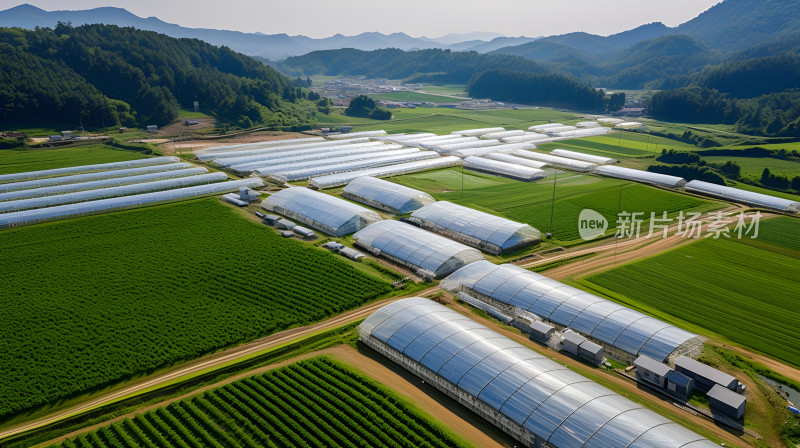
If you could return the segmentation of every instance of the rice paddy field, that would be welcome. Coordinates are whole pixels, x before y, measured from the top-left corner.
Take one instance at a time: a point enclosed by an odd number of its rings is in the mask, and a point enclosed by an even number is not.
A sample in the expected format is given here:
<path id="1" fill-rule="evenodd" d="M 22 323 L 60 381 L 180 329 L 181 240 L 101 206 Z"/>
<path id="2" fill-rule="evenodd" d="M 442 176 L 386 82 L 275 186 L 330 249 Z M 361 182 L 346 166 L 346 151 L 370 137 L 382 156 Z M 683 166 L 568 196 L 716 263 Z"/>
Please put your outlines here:
<path id="1" fill-rule="evenodd" d="M 295 326 L 306 324 L 358 306 L 393 291 L 390 282 L 322 249 L 301 242 L 281 238 L 273 229 L 244 218 L 239 212 L 211 198 L 12 229 L 0 232 L 0 334 L 0 419 L 25 410 L 109 386 L 132 377 L 235 344 L 246 342 Z"/>
<path id="2" fill-rule="evenodd" d="M 704 211 L 719 207 L 719 203 L 635 183 L 588 175 L 560 172 L 556 176 L 553 170 L 548 170 L 548 178 L 534 183 L 527 183 L 458 168 L 438 170 L 393 177 L 391 181 L 428 192 L 438 200 L 445 200 L 532 225 L 543 233 L 551 232 L 556 243 L 568 246 L 582 243 L 578 231 L 578 216 L 583 209 L 590 208 L 602 214 L 609 222 L 609 229 L 605 235 L 612 235 L 615 231 L 618 211 L 641 212 L 648 218 L 653 211 L 659 216 L 666 210 L 670 216 L 682 210 Z M 555 207 L 551 205 L 555 182 Z M 553 211 L 553 224 L 551 229 L 551 207 Z"/>
<path id="3" fill-rule="evenodd" d="M 797 324 L 800 320 L 800 291 L 797 286 L 800 275 L 800 219 L 789 217 L 778 217 L 761 221 L 758 238 L 703 239 L 659 255 L 588 277 L 586 281 L 629 299 L 632 305 L 642 305 L 690 323 L 737 343 L 794 365 L 800 367 L 800 331 Z"/>
<path id="4" fill-rule="evenodd" d="M 703 160 L 712 163 L 724 163 L 728 161 L 737 163 L 741 168 L 741 175 L 745 177 L 751 177 L 760 179 L 764 168 L 768 168 L 772 174 L 787 176 L 791 179 L 795 176 L 800 176 L 800 162 L 771 158 L 731 157 L 733 156 L 703 156 Z"/>
<path id="5" fill-rule="evenodd" d="M 371 94 L 369 96 L 377 100 L 404 102 L 420 102 L 443 103 L 453 103 L 461 101 L 460 99 L 443 96 L 410 91 L 400 91 L 402 92 L 397 92 L 382 94 Z"/>
<path id="6" fill-rule="evenodd" d="M 190 398 L 105 426 L 55 446 L 66 448 L 87 447 L 158 447 L 162 448 L 194 446 L 243 448 L 296 446 L 301 447 L 464 447 L 469 446 L 442 426 L 382 385 L 345 365 L 325 357 L 317 357 L 238 381 Z"/>
<path id="7" fill-rule="evenodd" d="M 103 144 L 87 144 L 43 149 L 8 149 L 0 150 L 0 174 L 6 174 L 93 164 L 98 164 L 133 160 L 147 157 L 143 154 L 133 151 L 115 149 Z"/>

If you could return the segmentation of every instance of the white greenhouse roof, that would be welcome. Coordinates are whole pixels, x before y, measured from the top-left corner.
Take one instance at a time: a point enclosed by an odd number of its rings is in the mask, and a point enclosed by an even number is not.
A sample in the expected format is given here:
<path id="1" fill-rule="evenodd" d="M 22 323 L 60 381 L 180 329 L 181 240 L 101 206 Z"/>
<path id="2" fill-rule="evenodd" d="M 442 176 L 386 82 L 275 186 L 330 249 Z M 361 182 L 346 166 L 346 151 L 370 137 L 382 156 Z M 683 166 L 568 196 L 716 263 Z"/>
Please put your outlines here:
<path id="1" fill-rule="evenodd" d="M 207 173 L 208 169 L 201 167 L 196 167 L 169 171 L 115 178 L 46 187 L 13 191 L 5 193 L 0 193 L 0 201 L 6 201 L 62 194 L 85 190 L 118 186 L 159 180 Z"/>
<path id="2" fill-rule="evenodd" d="M 476 142 L 480 140 L 476 137 L 454 137 L 454 138 L 438 140 L 431 142 L 425 142 L 419 143 L 413 146 L 418 146 L 427 149 L 432 150 L 442 145 L 456 144 L 463 143 Z"/>
<path id="3" fill-rule="evenodd" d="M 601 126 L 599 122 L 593 121 L 585 121 L 581 122 L 575 124 L 576 127 L 581 128 L 595 128 Z"/>
<path id="4" fill-rule="evenodd" d="M 407 134 L 402 133 L 398 134 L 390 134 L 385 136 L 371 137 L 371 140 L 384 141 L 399 143 L 403 143 L 404 141 L 436 136 L 436 134 L 430 133 L 419 133 Z"/>
<path id="5" fill-rule="evenodd" d="M 438 201 L 425 206 L 413 212 L 409 220 L 416 223 L 422 227 L 451 236 L 467 244 L 496 254 L 540 241 L 541 235 L 539 231 L 527 224 L 521 223 L 470 208 L 444 201 Z"/>
<path id="6" fill-rule="evenodd" d="M 386 220 L 375 223 L 356 233 L 353 237 L 358 245 L 371 252 L 390 257 L 418 271 L 429 271 L 437 278 L 447 275 L 471 263 L 484 259 L 483 255 L 477 250 L 460 243 L 408 224 L 393 220 Z"/>
<path id="7" fill-rule="evenodd" d="M 548 165 L 544 162 L 542 162 L 511 155 L 513 154 L 499 153 L 492 153 L 484 156 L 489 159 L 520 165 L 537 169 L 542 169 Z"/>
<path id="8" fill-rule="evenodd" d="M 496 265 L 488 262 L 478 262 L 457 271 L 442 282 L 441 287 L 450 291 L 471 290 L 508 305 L 518 307 L 561 326 L 570 328 L 634 356 L 645 355 L 662 362 L 683 344 L 698 336 L 618 304 L 511 264 Z"/>
<path id="9" fill-rule="evenodd" d="M 380 216 L 375 212 L 343 199 L 301 187 L 290 187 L 269 196 L 261 205 L 266 210 L 277 213 L 310 226 L 333 236 L 341 236 L 356 232 L 373 223 L 381 220 Z"/>
<path id="10" fill-rule="evenodd" d="M 365 143 L 341 145 L 330 147 L 324 147 L 300 149 L 293 149 L 253 155 L 233 157 L 229 157 L 218 159 L 213 159 L 214 163 L 223 166 L 239 165 L 257 162 L 267 162 L 273 160 L 301 158 L 308 156 L 324 156 L 327 152 L 346 150 L 375 150 L 380 151 L 382 147 L 390 146 L 397 147 L 401 145 L 387 145 L 382 142 L 365 142 Z"/>
<path id="11" fill-rule="evenodd" d="M 318 152 L 309 154 L 286 157 L 282 155 L 278 158 L 245 163 L 230 165 L 230 169 L 241 172 L 251 172 L 263 168 L 273 167 L 279 165 L 300 163 L 303 162 L 318 162 L 343 157 L 360 155 L 367 158 L 387 151 L 403 148 L 403 146 L 396 144 L 383 145 L 375 147 L 361 147 L 358 145 L 350 145 L 339 147 L 329 149 L 323 152 Z"/>
<path id="12" fill-rule="evenodd" d="M 218 152 L 203 152 L 199 151 L 195 153 L 196 157 L 202 161 L 214 160 L 238 157 L 244 157 L 292 151 L 297 151 L 315 148 L 328 148 L 338 146 L 367 143 L 371 142 L 367 138 L 335 141 L 325 141 L 308 143 L 293 145 L 276 145 L 265 147 L 254 147 L 241 150 Z"/>
<path id="13" fill-rule="evenodd" d="M 437 151 L 441 153 L 448 154 L 454 151 L 459 150 L 471 148 L 477 148 L 495 146 L 500 145 L 501 142 L 497 140 L 479 140 L 479 141 L 451 144 L 444 144 L 432 146 L 432 149 Z"/>
<path id="14" fill-rule="evenodd" d="M 375 130 L 373 131 L 369 131 L 351 132 L 343 134 L 337 134 L 329 135 L 326 137 L 332 140 L 347 139 L 357 137 L 373 137 L 377 136 L 386 135 L 386 131 L 382 130 Z"/>
<path id="15" fill-rule="evenodd" d="M 464 168 L 512 178 L 525 181 L 533 181 L 545 178 L 548 175 L 542 170 L 526 166 L 474 156 L 470 156 L 464 159 L 463 164 Z"/>
<path id="16" fill-rule="evenodd" d="M 188 163 L 170 163 L 163 164 L 105 171 L 92 172 L 83 174 L 78 174 L 56 177 L 50 177 L 25 181 L 0 184 L 0 192 L 8 192 L 46 187 L 79 183 L 98 180 L 124 177 L 151 173 L 164 172 L 184 169 L 193 167 L 193 165 Z"/>
<path id="17" fill-rule="evenodd" d="M 687 191 L 732 201 L 739 202 L 749 205 L 796 213 L 800 212 L 800 202 L 763 194 L 715 184 L 698 180 L 694 180 L 687 183 L 685 187 Z"/>
<path id="18" fill-rule="evenodd" d="M 613 124 L 617 124 L 625 122 L 624 121 L 624 120 L 616 118 L 598 118 L 597 121 L 601 123 Z"/>
<path id="19" fill-rule="evenodd" d="M 526 142 L 538 143 L 550 138 L 547 135 L 533 132 L 526 132 L 522 135 L 513 136 L 509 137 L 505 137 L 500 140 L 505 143 L 528 143 Z"/>
<path id="20" fill-rule="evenodd" d="M 417 172 L 432 169 L 449 167 L 461 163 L 461 159 L 454 157 L 438 157 L 424 160 L 409 162 L 359 170 L 316 177 L 310 179 L 308 184 L 312 187 L 322 189 L 346 184 L 356 178 L 363 176 L 382 177 Z"/>
<path id="21" fill-rule="evenodd" d="M 380 151 L 358 152 L 341 155 L 331 154 L 331 158 L 325 158 L 324 154 L 317 158 L 303 160 L 289 159 L 283 159 L 254 164 L 247 164 L 246 166 L 236 165 L 231 168 L 237 171 L 243 171 L 250 172 L 257 171 L 260 176 L 271 174 L 314 168 L 322 166 L 332 166 L 371 159 L 409 154 L 416 154 L 422 152 L 417 148 L 408 148 L 397 145 L 385 145 L 394 147 L 386 151 Z"/>
<path id="22" fill-rule="evenodd" d="M 248 187 L 253 188 L 263 186 L 261 179 L 252 178 L 247 179 L 181 188 L 171 190 L 98 200 L 74 204 L 64 205 L 0 214 L 0 228 L 19 226 L 65 218 L 123 209 L 152 204 L 186 199 L 233 191 L 238 191 L 240 187 Z"/>
<path id="23" fill-rule="evenodd" d="M 170 156 L 168 157 L 161 157 L 147 158 L 128 161 L 89 165 L 78 166 L 26 172 L 0 175 L 0 183 L 11 182 L 49 177 L 60 176 L 70 174 L 87 173 L 101 171 L 116 170 L 177 162 L 180 162 L 180 158 Z"/>
<path id="24" fill-rule="evenodd" d="M 524 150 L 512 151 L 512 155 L 546 163 L 550 166 L 579 172 L 588 172 L 594 170 L 597 166 L 596 164 L 563 157 Z"/>
<path id="25" fill-rule="evenodd" d="M 387 165 L 399 163 L 429 159 L 438 158 L 438 154 L 431 151 L 418 151 L 416 152 L 390 156 L 384 156 L 354 161 L 344 162 L 330 165 L 283 171 L 276 173 L 269 173 L 274 177 L 286 181 L 293 181 L 331 174 Z M 260 175 L 263 173 L 256 171 Z"/>
<path id="26" fill-rule="evenodd" d="M 521 136 L 525 135 L 525 131 L 521 130 L 511 130 L 507 131 L 503 131 L 484 134 L 479 137 L 482 139 L 501 139 L 507 137 L 517 136 Z"/>
<path id="27" fill-rule="evenodd" d="M 553 134 L 555 137 L 562 138 L 580 138 L 601 135 L 611 132 L 609 128 L 601 127 L 597 127 L 593 128 L 587 128 L 579 129 L 572 131 L 561 132 L 557 132 Z"/>
<path id="28" fill-rule="evenodd" d="M 686 180 L 680 177 L 623 167 L 606 165 L 596 168 L 593 172 L 593 174 L 633 181 L 651 184 L 671 188 L 678 188 L 683 186 L 687 183 Z"/>
<path id="29" fill-rule="evenodd" d="M 546 123 L 548 124 L 543 124 L 531 126 L 527 129 L 530 131 L 540 131 L 552 128 L 562 127 L 566 125 L 559 123 Z"/>
<path id="30" fill-rule="evenodd" d="M 450 134 L 454 134 L 466 136 L 478 136 L 489 133 L 506 131 L 504 127 L 490 127 L 488 128 L 481 128 L 469 129 L 457 131 L 454 131 Z"/>
<path id="31" fill-rule="evenodd" d="M 325 139 L 321 137 L 310 137 L 306 138 L 278 140 L 229 145 L 206 148 L 197 153 L 207 153 L 232 151 L 242 149 L 269 148 L 267 147 L 281 146 L 298 145 L 310 143 L 321 142 Z"/>
<path id="32" fill-rule="evenodd" d="M 619 161 L 612 158 L 588 154 L 564 149 L 555 149 L 550 152 L 551 155 L 589 162 L 599 165 L 610 165 L 618 162 Z"/>
<path id="33" fill-rule="evenodd" d="M 643 124 L 639 122 L 623 122 L 616 124 L 616 126 L 614 127 L 629 129 L 638 128 L 643 126 Z"/>
<path id="34" fill-rule="evenodd" d="M 465 158 L 472 156 L 482 156 L 490 153 L 501 152 L 510 153 L 519 150 L 536 148 L 533 143 L 527 142 L 529 143 L 509 143 L 497 145 L 493 145 L 486 147 L 474 147 L 461 149 L 453 151 L 451 154 L 458 157 Z"/>
<path id="35" fill-rule="evenodd" d="M 427 193 L 374 177 L 364 176 L 353 179 L 343 190 L 343 195 L 351 199 L 394 213 L 409 213 L 424 206 L 435 202 L 434 198 Z"/>
<path id="36" fill-rule="evenodd" d="M 504 336 L 445 306 L 423 298 L 415 297 L 396 301 L 381 308 L 358 325 L 361 340 L 378 341 L 394 350 L 411 363 L 419 363 L 438 377 L 457 388 L 458 392 L 494 410 L 505 420 L 504 425 L 514 425 L 534 443 L 558 448 L 580 447 L 591 448 L 712 448 L 716 445 L 676 423 L 631 401 L 558 363 Z"/>

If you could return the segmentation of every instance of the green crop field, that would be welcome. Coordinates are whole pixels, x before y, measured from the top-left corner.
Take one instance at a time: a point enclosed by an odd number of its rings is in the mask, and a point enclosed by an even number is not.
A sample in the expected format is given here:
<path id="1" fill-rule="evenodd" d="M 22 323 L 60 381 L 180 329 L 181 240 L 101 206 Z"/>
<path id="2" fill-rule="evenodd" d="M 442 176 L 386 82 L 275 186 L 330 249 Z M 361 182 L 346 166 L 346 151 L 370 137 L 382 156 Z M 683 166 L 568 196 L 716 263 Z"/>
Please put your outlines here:
<path id="1" fill-rule="evenodd" d="M 350 262 L 313 246 L 281 238 L 274 230 L 245 218 L 213 198 L 89 217 L 1 231 L 0 241 L 0 361 L 0 417 L 102 387 L 227 346 L 248 341 L 356 307 L 392 291 L 390 283 L 355 268 Z"/>
<path id="2" fill-rule="evenodd" d="M 223 447 L 462 447 L 467 445 L 442 426 L 383 386 L 344 365 L 325 357 L 318 357 L 232 383 L 195 397 L 177 402 L 98 429 L 57 445 L 64 448 L 91 447 L 157 447 L 161 448 L 194 446 Z"/>
<path id="3" fill-rule="evenodd" d="M 788 216 L 761 221 L 757 239 L 704 239 L 648 259 L 639 261 L 589 277 L 588 281 L 619 294 L 633 301 L 653 308 L 716 333 L 732 341 L 795 365 L 800 365 L 800 329 L 797 324 L 800 319 L 800 292 L 796 286 L 800 274 L 800 220 Z"/>
<path id="4" fill-rule="evenodd" d="M 102 144 L 87 144 L 47 149 L 8 149 L 0 150 L 0 174 L 5 174 L 50 169 L 74 166 L 134 160 L 146 157 L 138 152 L 112 148 Z"/>
<path id="5" fill-rule="evenodd" d="M 664 210 L 671 215 L 682 210 L 707 210 L 715 207 L 716 203 L 639 184 L 588 175 L 560 172 L 556 179 L 554 216 L 552 233 L 556 242 L 566 245 L 580 243 L 578 231 L 578 216 L 583 209 L 590 208 L 600 213 L 608 219 L 610 230 L 605 234 L 612 235 L 616 228 L 616 218 L 619 210 L 630 212 L 643 212 L 648 219 L 652 211 L 660 217 Z M 518 221 L 528 223 L 543 232 L 550 232 L 551 205 L 553 194 L 553 170 L 548 170 L 548 178 L 534 183 L 527 183 L 466 170 L 463 173 L 463 194 L 462 189 L 462 172 L 458 167 L 398 176 L 390 179 L 394 182 L 431 193 L 438 200 L 446 200 Z M 620 189 L 622 194 L 620 208 Z"/>
<path id="6" fill-rule="evenodd" d="M 396 92 L 381 94 L 370 94 L 369 96 L 377 100 L 393 101 L 400 102 L 420 102 L 443 103 L 453 103 L 461 101 L 460 99 L 452 98 L 444 96 L 423 93 L 411 91 L 403 91 L 401 92 Z"/>
<path id="7" fill-rule="evenodd" d="M 757 158 L 743 157 L 721 156 L 703 156 L 703 160 L 712 163 L 724 163 L 727 161 L 735 162 L 741 166 L 741 176 L 760 178 L 765 167 L 768 168 L 772 174 L 776 174 L 791 177 L 800 176 L 800 162 L 771 158 Z"/>
<path id="8" fill-rule="evenodd" d="M 465 85 L 454 84 L 452 85 L 427 85 L 422 88 L 425 92 L 442 95 L 450 95 L 467 96 L 468 94 L 465 90 Z"/>

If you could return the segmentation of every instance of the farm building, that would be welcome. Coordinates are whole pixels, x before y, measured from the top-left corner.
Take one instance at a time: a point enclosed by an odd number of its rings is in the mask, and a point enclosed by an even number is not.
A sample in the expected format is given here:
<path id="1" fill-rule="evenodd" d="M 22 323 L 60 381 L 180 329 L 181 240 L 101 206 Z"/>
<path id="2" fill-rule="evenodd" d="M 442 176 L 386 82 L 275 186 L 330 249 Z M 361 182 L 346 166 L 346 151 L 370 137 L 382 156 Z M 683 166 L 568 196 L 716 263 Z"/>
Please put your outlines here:
<path id="1" fill-rule="evenodd" d="M 707 392 L 717 384 L 730 390 L 735 391 L 739 389 L 739 383 L 737 379 L 730 375 L 696 360 L 685 356 L 680 356 L 675 362 L 675 370 L 694 380 L 696 388 L 703 392 Z"/>
<path id="2" fill-rule="evenodd" d="M 668 393 L 681 400 L 688 401 L 694 389 L 694 381 L 690 378 L 680 373 L 681 372 L 672 371 L 667 378 L 666 388 Z"/>
<path id="3" fill-rule="evenodd" d="M 552 325 L 548 325 L 540 321 L 536 320 L 531 323 L 529 327 L 530 339 L 545 343 L 554 335 L 555 329 Z"/>
<path id="4" fill-rule="evenodd" d="M 423 228 L 446 236 L 469 245 L 493 254 L 497 254 L 537 243 L 541 240 L 541 235 L 538 230 L 526 224 L 516 222 L 480 211 L 445 201 L 439 201 L 425 206 L 413 212 L 409 220 Z"/>
<path id="5" fill-rule="evenodd" d="M 401 265 L 408 267 L 424 278 L 440 278 L 449 274 L 466 265 L 484 259 L 480 252 L 464 245 L 411 225 L 392 220 L 377 222 L 358 232 L 353 237 L 357 245 L 378 256 L 382 256 Z"/>
<path id="6" fill-rule="evenodd" d="M 609 177 L 616 178 L 655 185 L 670 188 L 679 188 L 686 185 L 687 181 L 680 177 L 663 174 L 647 171 L 617 166 L 599 166 L 593 172 L 593 174 Z"/>
<path id="7" fill-rule="evenodd" d="M 463 164 L 464 168 L 472 170 L 529 182 L 543 179 L 548 175 L 542 170 L 522 165 L 475 156 L 469 156 L 464 159 Z"/>
<path id="8" fill-rule="evenodd" d="M 647 356 L 643 355 L 637 358 L 633 363 L 636 368 L 635 374 L 638 381 L 645 381 L 653 384 L 661 388 L 665 388 L 667 383 L 667 379 L 674 370 L 667 365 Z"/>
<path id="9" fill-rule="evenodd" d="M 461 163 L 461 159 L 449 156 L 402 163 L 345 172 L 314 177 L 309 180 L 309 186 L 313 188 L 322 189 L 346 184 L 355 179 L 362 176 L 381 177 L 410 173 L 453 166 Z"/>
<path id="10" fill-rule="evenodd" d="M 359 327 L 359 339 L 364 343 L 468 408 L 528 447 L 565 448 L 569 447 L 690 448 L 710 448 L 716 445 L 679 425 L 615 393 L 555 362 L 481 325 L 462 314 L 429 300 L 417 297 L 400 300 L 383 307 L 364 320 Z"/>
<path id="11" fill-rule="evenodd" d="M 604 351 L 602 347 L 586 339 L 586 338 L 575 332 L 570 330 L 565 330 L 562 334 L 562 340 L 561 344 L 562 350 L 582 358 L 592 363 L 599 364 L 603 361 L 603 355 Z"/>
<path id="12" fill-rule="evenodd" d="M 280 214 L 308 225 L 330 235 L 341 236 L 356 232 L 370 224 L 381 220 L 380 216 L 374 212 L 345 200 L 332 196 L 301 187 L 291 187 L 273 194 L 263 201 L 261 205 L 264 209 Z"/>
<path id="13" fill-rule="evenodd" d="M 562 149 L 556 149 L 550 152 L 551 155 L 573 159 L 593 163 L 597 165 L 610 165 L 618 162 L 618 160 L 606 157 L 587 154 L 579 152 Z"/>
<path id="14" fill-rule="evenodd" d="M 629 362 L 643 354 L 660 361 L 699 351 L 703 338 L 623 306 L 511 264 L 496 265 L 487 261 L 479 261 L 457 271 L 442 281 L 441 288 L 454 293 L 463 292 L 480 299 L 512 315 L 517 308 L 532 313 L 562 329 L 568 327 L 602 345 L 607 356 Z"/>
<path id="15" fill-rule="evenodd" d="M 391 213 L 409 213 L 424 206 L 435 202 L 434 198 L 428 194 L 421 191 L 369 176 L 365 176 L 354 179 L 343 189 L 342 196 Z"/>
<path id="16" fill-rule="evenodd" d="M 684 185 L 687 191 L 726 200 L 744 203 L 744 204 L 757 207 L 763 207 L 786 212 L 796 213 L 800 212 L 800 202 L 794 201 L 773 196 L 739 189 L 697 180 L 693 180 Z"/>
<path id="17" fill-rule="evenodd" d="M 746 404 L 746 397 L 730 390 L 716 383 L 707 393 L 710 408 L 713 411 L 719 412 L 729 417 L 736 419 L 741 419 L 744 415 Z"/>
<path id="18" fill-rule="evenodd" d="M 295 226 L 296 228 L 296 224 L 289 220 L 282 218 L 275 221 L 274 224 L 275 227 L 282 230 L 292 230 Z"/>

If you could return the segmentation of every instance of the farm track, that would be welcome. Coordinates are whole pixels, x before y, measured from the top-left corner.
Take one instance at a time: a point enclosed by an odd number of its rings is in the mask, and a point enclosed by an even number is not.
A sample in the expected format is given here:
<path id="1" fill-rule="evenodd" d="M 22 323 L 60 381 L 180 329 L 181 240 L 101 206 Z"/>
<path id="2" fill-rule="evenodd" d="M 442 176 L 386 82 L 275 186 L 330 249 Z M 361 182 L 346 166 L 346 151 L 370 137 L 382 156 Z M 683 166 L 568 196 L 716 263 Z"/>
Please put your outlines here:
<path id="1" fill-rule="evenodd" d="M 187 363 L 178 369 L 135 380 L 128 386 L 106 393 L 40 418 L 0 431 L 0 441 L 4 438 L 54 423 L 64 418 L 99 407 L 128 396 L 136 394 L 145 390 L 155 388 L 182 377 L 227 364 L 274 347 L 302 339 L 314 333 L 331 329 L 363 319 L 382 306 L 405 297 L 400 297 L 376 301 L 365 306 L 308 326 L 287 330 L 253 342 L 216 352 Z M 423 296 L 439 289 L 434 287 L 416 293 L 412 296 Z"/>

